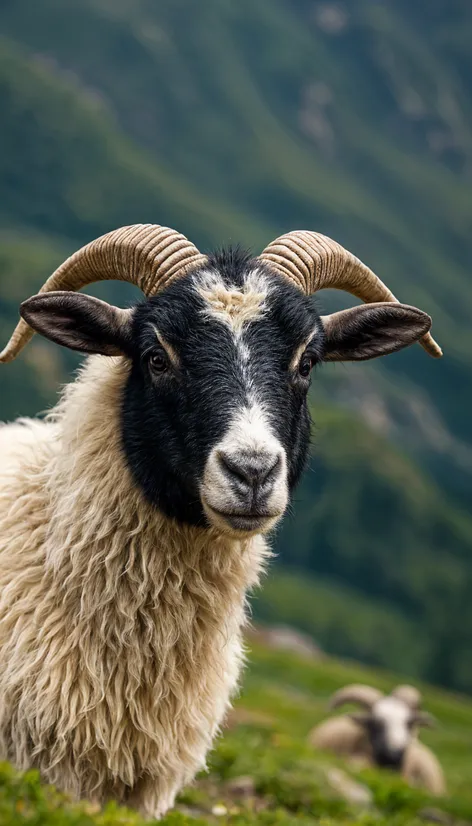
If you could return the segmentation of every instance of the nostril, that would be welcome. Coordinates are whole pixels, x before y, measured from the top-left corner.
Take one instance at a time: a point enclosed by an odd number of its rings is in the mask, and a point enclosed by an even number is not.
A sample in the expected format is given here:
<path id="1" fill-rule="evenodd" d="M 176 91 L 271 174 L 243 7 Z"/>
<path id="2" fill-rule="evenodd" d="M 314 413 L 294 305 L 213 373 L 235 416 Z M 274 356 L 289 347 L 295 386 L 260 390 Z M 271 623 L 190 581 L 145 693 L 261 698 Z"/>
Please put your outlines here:
<path id="1" fill-rule="evenodd" d="M 235 458 L 223 452 L 219 452 L 218 457 L 226 474 L 236 478 L 240 482 L 246 484 L 251 480 L 248 480 L 247 472 Z"/>
<path id="2" fill-rule="evenodd" d="M 246 487 L 253 489 L 266 486 L 274 481 L 281 467 L 281 459 L 280 455 L 266 454 L 248 454 L 230 455 L 221 451 L 218 455 L 224 471 Z"/>
<path id="3" fill-rule="evenodd" d="M 275 457 L 271 457 L 270 461 L 268 461 L 268 465 L 260 480 L 260 484 L 265 484 L 272 483 L 275 479 L 279 472 L 281 468 L 281 464 L 282 460 L 280 455 Z"/>

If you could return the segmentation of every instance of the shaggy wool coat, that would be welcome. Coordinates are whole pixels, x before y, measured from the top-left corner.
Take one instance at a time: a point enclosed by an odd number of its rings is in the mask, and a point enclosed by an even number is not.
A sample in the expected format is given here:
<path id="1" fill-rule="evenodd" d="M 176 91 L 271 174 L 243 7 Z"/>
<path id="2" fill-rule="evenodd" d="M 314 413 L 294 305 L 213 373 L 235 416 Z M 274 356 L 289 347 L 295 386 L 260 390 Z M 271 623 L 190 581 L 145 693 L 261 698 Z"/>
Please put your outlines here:
<path id="1" fill-rule="evenodd" d="M 206 754 L 236 688 L 243 657 L 241 631 L 246 619 L 246 592 L 257 582 L 268 553 L 262 537 L 239 541 L 219 536 L 214 530 L 179 526 L 146 502 L 130 477 L 122 451 L 118 410 L 128 368 L 124 359 L 90 358 L 76 382 L 67 387 L 61 402 L 45 422 L 29 421 L 0 427 L 0 758 L 12 761 L 19 769 L 38 767 L 44 780 L 75 796 L 104 801 L 111 797 L 139 808 L 145 814 L 158 817 L 172 805 L 177 791 L 204 766 Z"/>

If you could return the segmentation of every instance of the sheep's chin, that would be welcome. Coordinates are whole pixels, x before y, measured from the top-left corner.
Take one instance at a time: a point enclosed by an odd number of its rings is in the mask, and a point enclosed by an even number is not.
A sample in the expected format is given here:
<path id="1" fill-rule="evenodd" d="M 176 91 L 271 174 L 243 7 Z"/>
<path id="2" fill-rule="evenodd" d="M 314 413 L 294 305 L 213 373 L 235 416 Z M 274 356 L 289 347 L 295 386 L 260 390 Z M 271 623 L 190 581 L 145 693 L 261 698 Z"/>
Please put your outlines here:
<path id="1" fill-rule="evenodd" d="M 272 530 L 282 516 L 282 513 L 261 516 L 224 514 L 211 506 L 206 500 L 202 498 L 202 504 L 207 519 L 210 525 L 220 533 L 238 539 L 245 539 L 260 534 L 265 534 Z"/>

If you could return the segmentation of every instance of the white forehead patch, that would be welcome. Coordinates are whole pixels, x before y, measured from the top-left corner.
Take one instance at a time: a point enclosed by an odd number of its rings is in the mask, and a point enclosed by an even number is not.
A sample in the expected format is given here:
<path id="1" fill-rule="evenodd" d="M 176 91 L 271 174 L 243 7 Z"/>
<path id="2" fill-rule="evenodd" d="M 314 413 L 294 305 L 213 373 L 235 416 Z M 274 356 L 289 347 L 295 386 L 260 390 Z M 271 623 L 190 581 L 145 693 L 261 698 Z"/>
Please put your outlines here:
<path id="1" fill-rule="evenodd" d="M 197 292 L 205 301 L 204 315 L 228 326 L 236 336 L 240 335 L 245 325 L 255 321 L 263 316 L 266 306 L 266 300 L 269 294 L 269 285 L 267 279 L 258 269 L 249 272 L 245 278 L 243 286 L 239 287 L 232 285 L 228 287 L 224 282 L 220 274 L 214 271 L 207 271 L 199 275 L 196 285 Z"/>
<path id="2" fill-rule="evenodd" d="M 406 746 L 411 736 L 407 725 L 411 712 L 409 708 L 400 700 L 394 697 L 384 697 L 375 704 L 373 711 L 373 716 L 384 723 L 387 741 L 391 747 L 395 747 L 402 748 Z"/>

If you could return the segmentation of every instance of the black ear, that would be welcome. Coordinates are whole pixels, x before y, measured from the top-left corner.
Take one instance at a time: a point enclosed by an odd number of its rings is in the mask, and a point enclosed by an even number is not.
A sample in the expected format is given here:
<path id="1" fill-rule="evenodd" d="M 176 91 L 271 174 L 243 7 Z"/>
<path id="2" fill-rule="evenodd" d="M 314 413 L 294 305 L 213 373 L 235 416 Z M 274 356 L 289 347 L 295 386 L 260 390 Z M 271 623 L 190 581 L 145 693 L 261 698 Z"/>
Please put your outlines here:
<path id="1" fill-rule="evenodd" d="M 112 356 L 129 353 L 132 310 L 122 310 L 98 299 L 86 295 L 69 292 L 58 291 L 35 295 L 21 304 L 20 313 L 23 318 L 33 329 L 49 339 L 70 349 L 90 353 L 95 353 Z"/>
<path id="2" fill-rule="evenodd" d="M 366 304 L 322 317 L 325 333 L 325 361 L 344 361 L 367 360 L 392 353 L 416 342 L 429 331 L 432 323 L 429 315 L 414 307 L 393 302 Z"/>
<path id="3" fill-rule="evenodd" d="M 419 711 L 415 713 L 414 719 L 414 723 L 418 726 L 430 728 L 435 728 L 437 725 L 437 721 L 435 717 L 431 714 L 427 712 L 423 711 Z"/>

